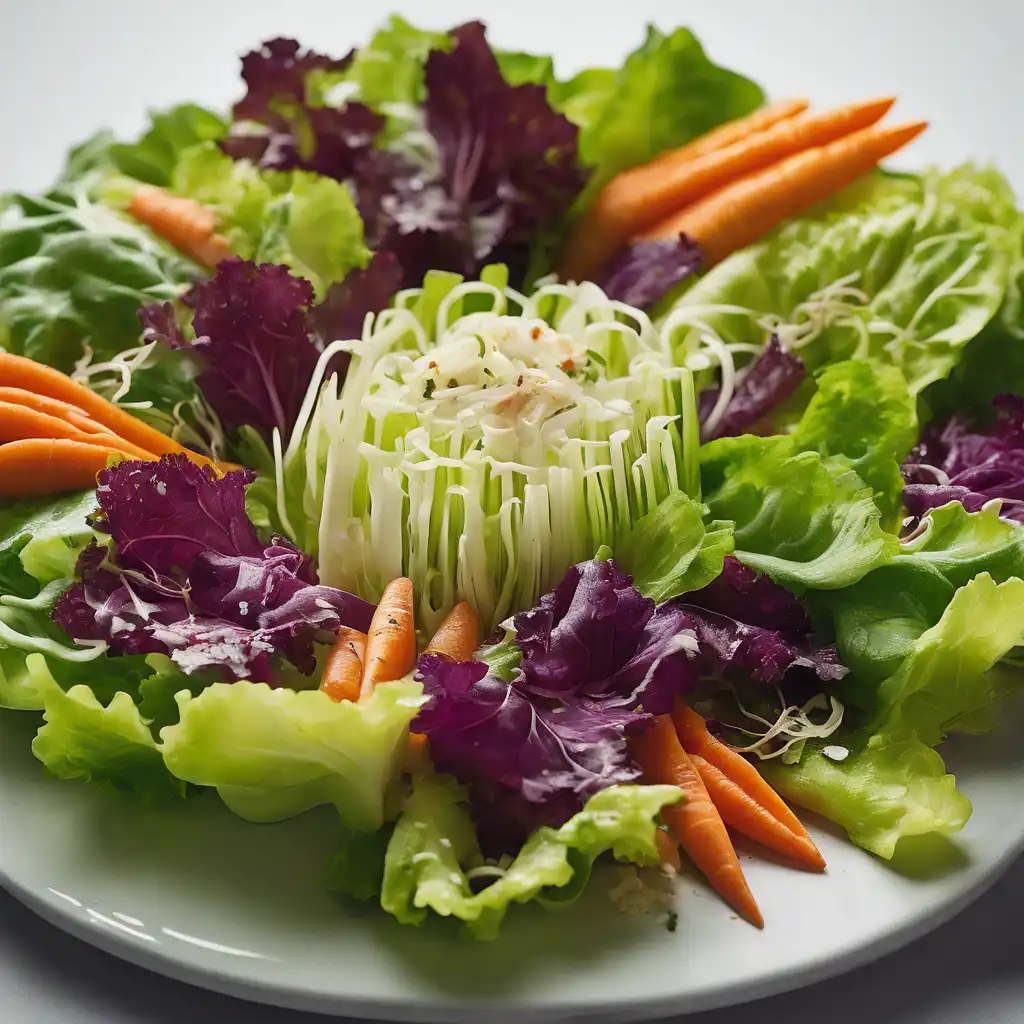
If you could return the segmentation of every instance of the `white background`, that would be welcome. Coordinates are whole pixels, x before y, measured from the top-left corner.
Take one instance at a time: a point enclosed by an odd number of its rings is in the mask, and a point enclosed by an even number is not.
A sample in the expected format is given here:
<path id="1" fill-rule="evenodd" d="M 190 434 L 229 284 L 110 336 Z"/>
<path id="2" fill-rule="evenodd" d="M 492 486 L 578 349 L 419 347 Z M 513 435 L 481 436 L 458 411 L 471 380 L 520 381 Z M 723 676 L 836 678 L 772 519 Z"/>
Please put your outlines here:
<path id="1" fill-rule="evenodd" d="M 405 0 L 401 11 L 411 20 L 442 28 L 477 16 L 489 23 L 492 40 L 505 47 L 557 53 L 563 74 L 588 64 L 615 63 L 641 39 L 643 20 L 694 26 L 712 57 L 762 81 L 773 95 L 808 94 L 820 105 L 889 92 L 900 96 L 896 117 L 931 119 L 932 127 L 907 155 L 907 162 L 996 160 L 1024 194 L 1024 2 L 989 0 L 967 2 L 891 0 L 702 0 L 698 3 L 639 0 L 617 5 L 596 0 L 517 0 L 513 3 Z M 318 50 L 340 54 L 365 36 L 389 9 L 368 3 L 181 0 L 161 4 L 146 0 L 0 0 L 0 189 L 40 189 L 56 175 L 68 146 L 106 125 L 129 136 L 143 127 L 146 109 L 190 99 L 222 108 L 239 94 L 238 55 L 267 36 L 292 34 Z M 884 1022 L 888 1024 L 998 1024 L 1024 1021 L 1024 863 L 1018 862 L 1003 882 L 960 918 L 879 965 L 758 1006 L 758 1019 L 796 1024 Z M 318 1019 L 244 1006 L 155 978 L 64 937 L 0 894 L 0 1021 L 16 1024 L 170 1024 L 245 1019 L 251 1024 L 311 1024 Z M 736 1024 L 750 1019 L 750 1007 L 692 1017 L 693 1024 Z"/>

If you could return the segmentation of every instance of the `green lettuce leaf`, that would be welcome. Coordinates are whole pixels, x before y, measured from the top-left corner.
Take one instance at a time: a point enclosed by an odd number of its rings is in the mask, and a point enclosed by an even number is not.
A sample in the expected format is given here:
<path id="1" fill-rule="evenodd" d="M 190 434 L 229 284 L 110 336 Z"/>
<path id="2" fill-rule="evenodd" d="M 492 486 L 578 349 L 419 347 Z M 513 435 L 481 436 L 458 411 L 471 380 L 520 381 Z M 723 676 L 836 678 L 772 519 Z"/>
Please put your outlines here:
<path id="1" fill-rule="evenodd" d="M 121 174 L 145 183 L 165 187 L 170 184 L 173 170 L 181 153 L 199 143 L 218 140 L 226 134 L 228 124 L 218 115 L 194 104 L 183 104 L 166 111 L 150 112 L 150 126 L 135 143 L 118 142 L 108 131 L 99 133 L 71 151 L 61 181 L 72 182 L 91 174 Z"/>
<path id="2" fill-rule="evenodd" d="M 584 207 L 602 186 L 618 172 L 648 161 L 669 148 L 682 145 L 717 125 L 749 113 L 764 101 L 764 94 L 756 83 L 711 61 L 693 34 L 683 27 L 668 35 L 649 25 L 645 42 L 627 58 L 621 69 L 612 76 L 605 72 L 585 72 L 552 96 L 553 102 L 580 125 L 580 154 L 582 162 L 594 168 L 594 174 L 578 206 Z"/>
<path id="3" fill-rule="evenodd" d="M 105 706 L 87 685 L 76 685 L 66 692 L 54 684 L 45 691 L 44 723 L 33 742 L 32 751 L 54 777 L 61 779 L 103 782 L 122 792 L 151 801 L 165 800 L 183 796 L 186 785 L 167 770 L 158 745 L 131 697 L 125 692 L 116 693 Z"/>
<path id="4" fill-rule="evenodd" d="M 769 319 L 783 342 L 797 349 L 810 370 L 845 359 L 873 359 L 900 369 L 913 395 L 950 373 L 965 345 L 985 328 L 1005 299 L 1019 245 L 1020 219 L 1010 186 L 997 171 L 964 166 L 946 174 L 930 173 L 919 179 L 875 176 L 819 214 L 790 221 L 768 239 L 725 260 L 682 296 L 675 310 L 699 309 L 701 321 L 728 343 L 764 344 L 764 322 Z M 693 341 L 685 328 L 674 339 L 681 348 Z"/>
<path id="5" fill-rule="evenodd" d="M 737 438 L 722 438 L 702 448 L 702 480 L 704 499 L 713 518 L 734 523 L 735 555 L 744 563 L 793 590 L 816 589 L 832 590 L 848 586 L 898 553 L 899 539 L 881 529 L 881 514 L 870 492 L 845 458 L 823 458 L 814 450 L 791 455 L 791 440 L 786 437 L 761 438 L 750 435 Z"/>
<path id="6" fill-rule="evenodd" d="M 995 505 L 970 514 L 957 502 L 932 511 L 922 524 L 921 532 L 903 543 L 890 564 L 877 569 L 851 587 L 815 596 L 815 606 L 831 616 L 841 660 L 853 671 L 840 685 L 844 699 L 870 710 L 877 706 L 879 684 L 896 672 L 921 636 L 938 623 L 958 589 L 985 572 L 999 584 L 1024 575 L 1024 529 L 1000 519 Z"/>
<path id="7" fill-rule="evenodd" d="M 56 579 L 73 577 L 78 554 L 95 534 L 87 520 L 98 509 L 95 494 L 90 491 L 56 499 L 36 499 L 12 503 L 0 509 L 0 594 L 27 597 L 35 596 L 42 586 Z"/>
<path id="8" fill-rule="evenodd" d="M 175 299 L 196 273 L 196 267 L 124 216 L 101 204 L 91 202 L 81 190 L 61 189 L 39 199 L 17 194 L 0 216 L 0 347 L 69 372 L 88 344 L 98 358 L 107 358 L 138 344 L 141 331 L 137 313 L 141 305 Z"/>
<path id="9" fill-rule="evenodd" d="M 290 818 L 322 804 L 335 805 L 346 828 L 371 831 L 381 827 L 385 816 L 385 800 L 407 741 L 408 727 L 423 702 L 421 685 L 410 680 L 378 685 L 370 699 L 357 703 L 336 703 L 319 690 L 272 689 L 264 683 L 213 684 L 194 697 L 186 691 L 176 695 L 181 721 L 161 730 L 165 762 L 174 776 L 197 785 L 215 787 L 228 807 L 242 818 L 260 823 Z"/>
<path id="10" fill-rule="evenodd" d="M 956 789 L 954 776 L 948 775 L 940 755 L 912 735 L 901 740 L 879 735 L 841 762 L 832 761 L 819 750 L 807 748 L 799 765 L 788 766 L 769 761 L 760 766 L 762 773 L 784 797 L 841 825 L 855 844 L 883 858 L 891 860 L 902 837 L 934 834 L 948 836 L 958 833 L 971 815 L 971 802 Z"/>
<path id="11" fill-rule="evenodd" d="M 637 521 L 624 539 L 616 545 L 615 558 L 619 565 L 633 577 L 635 586 L 646 596 L 660 603 L 687 592 L 703 588 L 721 573 L 725 557 L 733 551 L 733 532 L 731 523 L 712 522 L 705 525 L 707 507 L 676 491 L 654 510 Z"/>
<path id="12" fill-rule="evenodd" d="M 368 43 L 358 49 L 351 65 L 343 78 L 355 87 L 354 97 L 376 111 L 387 114 L 389 105 L 401 104 L 411 107 L 420 104 L 425 97 L 423 68 L 430 50 L 450 48 L 450 38 L 447 33 L 418 29 L 398 15 L 391 15 L 382 28 L 377 31 Z M 498 55 L 502 70 L 506 71 L 505 55 Z"/>
<path id="13" fill-rule="evenodd" d="M 330 284 L 343 279 L 355 267 L 365 267 L 370 255 L 365 243 L 363 225 L 348 187 L 331 179 L 305 171 L 283 172 L 262 171 L 250 162 L 230 160 L 213 142 L 189 148 L 174 167 L 171 189 L 216 209 L 220 229 L 235 254 L 259 263 L 269 262 L 287 265 L 293 272 L 311 281 L 321 297 Z"/>
<path id="14" fill-rule="evenodd" d="M 999 700 L 1021 685 L 1020 671 L 1003 671 L 998 664 L 1024 637 L 1024 580 L 1012 577 L 1000 584 L 984 572 L 955 591 L 935 624 L 930 624 L 935 604 L 942 601 L 941 572 L 917 573 L 917 589 L 905 587 L 914 574 L 908 567 L 886 566 L 853 588 L 861 599 L 859 622 L 851 603 L 836 617 L 837 639 L 841 657 L 861 677 L 859 693 L 872 715 L 870 723 L 849 735 L 829 737 L 828 744 L 846 746 L 850 755 L 837 763 L 819 749 L 807 747 L 798 766 L 764 765 L 761 770 L 784 796 L 841 824 L 855 843 L 883 857 L 891 859 L 902 836 L 956 833 L 970 816 L 970 802 L 959 792 L 934 748 L 950 731 L 985 732 L 996 725 Z M 865 682 L 896 662 L 895 670 L 871 689 Z"/>
<path id="15" fill-rule="evenodd" d="M 617 786 L 601 791 L 589 800 L 583 810 L 558 829 L 542 827 L 529 838 L 507 870 L 489 886 L 474 895 L 466 872 L 483 863 L 463 790 L 446 775 L 415 779 L 413 790 L 387 847 L 380 905 L 402 923 L 418 925 L 427 919 L 428 911 L 464 921 L 468 935 L 481 940 L 496 939 L 502 921 L 512 903 L 525 903 L 537 899 L 549 906 L 564 906 L 584 890 L 593 862 L 601 854 L 609 850 L 617 859 L 646 865 L 657 864 L 656 819 L 662 807 L 681 799 L 679 788 L 663 786 Z"/>
<path id="16" fill-rule="evenodd" d="M 916 404 L 901 373 L 897 368 L 872 361 L 843 361 L 826 367 L 816 380 L 817 389 L 791 438 L 795 450 L 815 450 L 824 457 L 844 455 L 860 478 L 873 489 L 876 503 L 889 523 L 895 528 L 902 506 L 903 480 L 898 466 L 917 441 L 917 419 Z"/>
<path id="17" fill-rule="evenodd" d="M 921 634 L 896 672 L 878 687 L 879 723 L 875 730 L 887 736 L 915 735 L 928 746 L 935 746 L 965 717 L 977 724 L 977 713 L 993 706 L 1002 694 L 1003 676 L 990 674 L 997 663 L 1024 639 L 1024 580 L 1012 578 L 999 585 L 984 572 L 956 592 L 937 624 Z"/>

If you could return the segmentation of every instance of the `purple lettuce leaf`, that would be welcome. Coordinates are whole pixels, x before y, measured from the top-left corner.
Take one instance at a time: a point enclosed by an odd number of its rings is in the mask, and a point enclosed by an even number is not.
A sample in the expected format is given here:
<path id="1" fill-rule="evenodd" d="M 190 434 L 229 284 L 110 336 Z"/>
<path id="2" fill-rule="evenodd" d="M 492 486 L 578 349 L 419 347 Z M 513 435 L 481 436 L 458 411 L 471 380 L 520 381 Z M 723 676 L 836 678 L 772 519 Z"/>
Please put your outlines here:
<path id="1" fill-rule="evenodd" d="M 811 673 L 823 682 L 842 679 L 849 672 L 839 661 L 835 645 L 821 645 L 814 640 L 812 623 L 799 599 L 765 575 L 759 576 L 732 556 L 727 556 L 721 574 L 708 586 L 670 602 L 688 616 L 698 642 L 697 670 L 701 675 L 709 677 L 738 676 L 758 682 L 778 682 L 793 672 L 797 676 Z"/>
<path id="2" fill-rule="evenodd" d="M 367 313 L 378 313 L 388 307 L 393 296 L 402 287 L 402 268 L 393 253 L 380 251 L 374 254 L 366 268 L 353 270 L 343 280 L 330 286 L 322 302 L 310 310 L 310 323 L 319 349 L 336 340 L 361 338 Z"/>
<path id="3" fill-rule="evenodd" d="M 462 211 L 474 257 L 479 262 L 495 259 L 503 246 L 531 240 L 540 232 L 557 223 L 582 189 L 587 178 L 578 161 L 578 128 L 549 104 L 545 87 L 531 84 L 512 86 L 505 81 L 480 23 L 474 21 L 451 31 L 452 49 L 431 51 L 425 66 L 426 98 L 424 109 L 427 129 L 438 142 L 446 191 Z"/>
<path id="4" fill-rule="evenodd" d="M 430 699 L 413 726 L 429 736 L 435 765 L 470 786 L 479 804 L 504 808 L 500 816 L 525 828 L 560 823 L 575 813 L 590 795 L 607 786 L 637 780 L 640 772 L 630 758 L 627 740 L 650 723 L 651 716 L 669 711 L 676 697 L 694 684 L 695 640 L 686 612 L 667 604 L 656 610 L 653 601 L 643 598 L 613 562 L 592 561 L 573 567 L 557 590 L 545 596 L 536 609 L 516 617 L 517 639 L 524 651 L 521 666 L 509 682 L 489 673 L 484 663 L 454 663 L 429 655 L 420 660 L 418 674 Z"/>
<path id="5" fill-rule="evenodd" d="M 931 424 L 925 430 L 919 443 L 901 466 L 906 485 L 903 491 L 904 504 L 912 517 L 919 518 L 931 509 L 955 500 L 961 502 L 969 512 L 978 512 L 988 501 L 998 498 L 1001 502 L 1001 518 L 1024 523 L 1024 398 L 1012 395 L 1000 395 L 992 402 L 992 416 L 988 424 L 980 424 L 961 416 L 954 416 L 942 424 Z"/>
<path id="6" fill-rule="evenodd" d="M 197 381 L 205 397 L 226 428 L 236 430 L 245 424 L 253 427 L 270 443 L 275 427 L 286 440 L 296 419 L 320 354 L 310 337 L 313 326 L 308 310 L 314 298 L 312 284 L 290 274 L 286 267 L 270 264 L 257 265 L 236 257 L 221 261 L 213 278 L 196 284 L 182 299 L 194 311 L 193 326 L 196 338 L 191 347 L 202 357 L 203 369 Z M 148 341 L 159 340 L 176 349 L 188 344 L 167 305 L 147 306 L 138 312 Z"/>
<path id="7" fill-rule="evenodd" d="M 702 429 L 702 439 L 706 441 L 725 436 L 738 436 L 756 425 L 775 408 L 790 398 L 805 378 L 806 372 L 803 361 L 782 346 L 777 336 L 773 334 L 764 350 L 745 372 L 724 410 L 715 423 Z M 720 389 L 710 389 L 701 393 L 699 407 L 701 421 L 706 424 L 720 395 Z"/>
<path id="8" fill-rule="evenodd" d="M 171 349 L 187 348 L 189 344 L 178 322 L 175 308 L 172 302 L 166 301 L 162 303 L 154 303 L 143 307 L 139 310 L 138 315 L 143 327 L 143 342 L 148 345 L 158 341 Z"/>
<path id="9" fill-rule="evenodd" d="M 315 668 L 314 642 L 328 640 L 344 624 L 364 631 L 369 625 L 373 607 L 352 595 L 319 584 L 310 559 L 281 537 L 263 546 L 244 510 L 244 487 L 253 477 L 248 471 L 216 476 L 211 469 L 194 465 L 184 456 L 170 456 L 157 463 L 125 462 L 100 474 L 98 528 L 111 534 L 112 551 L 93 543 L 82 553 L 75 571 L 78 579 L 58 600 L 53 617 L 77 641 L 106 641 L 116 653 L 167 653 L 187 674 L 217 666 L 229 677 L 271 681 L 272 657 L 282 655 L 307 674 Z"/>
<path id="10" fill-rule="evenodd" d="M 341 59 L 337 59 L 308 50 L 303 50 L 296 40 L 285 38 L 276 38 L 265 42 L 242 58 L 242 76 L 247 88 L 246 96 L 235 105 L 233 113 L 236 120 L 270 124 L 280 115 L 275 108 L 287 99 L 303 105 L 307 100 L 306 81 L 310 71 L 342 72 L 351 64 L 354 52 Z"/>
<path id="11" fill-rule="evenodd" d="M 605 270 L 597 282 L 609 297 L 640 309 L 648 309 L 667 294 L 675 286 L 699 270 L 702 258 L 697 244 L 683 235 L 674 240 L 641 241 L 627 246 Z"/>

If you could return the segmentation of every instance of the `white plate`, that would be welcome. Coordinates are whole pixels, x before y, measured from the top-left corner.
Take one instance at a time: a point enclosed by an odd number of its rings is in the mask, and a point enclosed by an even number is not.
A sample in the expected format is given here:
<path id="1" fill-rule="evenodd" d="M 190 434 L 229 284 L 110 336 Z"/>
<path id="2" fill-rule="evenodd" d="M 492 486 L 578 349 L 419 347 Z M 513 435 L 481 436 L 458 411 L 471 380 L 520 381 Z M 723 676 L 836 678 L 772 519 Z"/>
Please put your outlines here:
<path id="1" fill-rule="evenodd" d="M 29 752 L 34 720 L 0 713 L 0 882 L 47 919 L 114 954 L 183 980 L 255 1000 L 358 1017 L 451 1021 L 548 1020 L 583 1014 L 615 1021 L 678 1013 L 755 998 L 817 980 L 886 953 L 951 916 L 990 882 L 1024 845 L 1024 751 L 1020 716 L 999 737 L 959 741 L 946 753 L 976 811 L 958 846 L 939 849 L 931 877 L 907 878 L 850 846 L 834 832 L 816 830 L 831 870 L 823 877 L 802 874 L 750 856 L 744 866 L 769 925 L 762 934 L 737 920 L 698 882 L 684 884 L 677 932 L 616 914 L 599 877 L 579 906 L 557 915 L 517 906 L 497 944 L 460 943 L 453 929 L 436 922 L 420 930 L 401 928 L 376 909 L 337 902 L 320 888 L 321 871 L 335 844 L 336 827 L 326 811 L 282 826 L 256 827 L 234 819 L 209 797 L 169 810 L 150 810 L 100 789 L 47 781 Z M 823 103 L 893 90 L 906 117 L 929 116 L 935 123 L 908 161 L 996 159 L 1019 185 L 1024 179 L 1024 135 L 1011 131 L 1024 76 L 1014 45 L 1024 34 L 1024 14 L 1011 2 L 945 6 L 939 18 L 932 3 L 873 0 L 842 8 L 813 1 L 724 0 L 686 12 L 673 2 L 641 1 L 600 14 L 594 4 L 432 0 L 401 5 L 411 19 L 438 26 L 482 16 L 504 46 L 558 53 L 565 71 L 590 63 L 614 63 L 638 37 L 645 16 L 667 27 L 689 16 L 713 56 L 761 80 L 776 95 L 806 93 Z M 59 20 L 45 4 L 6 7 L 0 54 L 0 138 L 34 140 L 25 146 L 6 145 L 0 187 L 38 188 L 53 176 L 65 147 L 106 122 L 125 132 L 140 128 L 144 108 L 192 98 L 222 106 L 236 93 L 236 54 L 265 36 L 291 33 L 316 48 L 338 52 L 365 35 L 384 11 L 329 2 L 285 7 L 271 0 L 213 4 L 200 0 L 144 5 L 124 1 L 62 6 Z"/>

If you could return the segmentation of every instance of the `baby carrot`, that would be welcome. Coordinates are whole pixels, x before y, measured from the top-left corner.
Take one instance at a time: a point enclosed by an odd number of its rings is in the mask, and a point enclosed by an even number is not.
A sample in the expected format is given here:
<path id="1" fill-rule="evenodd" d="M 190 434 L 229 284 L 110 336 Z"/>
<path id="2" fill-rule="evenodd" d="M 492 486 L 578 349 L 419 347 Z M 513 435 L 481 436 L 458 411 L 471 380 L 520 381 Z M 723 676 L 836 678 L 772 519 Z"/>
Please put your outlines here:
<path id="1" fill-rule="evenodd" d="M 605 209 L 605 215 L 621 228 L 620 246 L 637 233 L 743 176 L 773 165 L 796 153 L 824 145 L 878 122 L 892 106 L 895 98 L 887 97 L 822 112 L 809 112 L 781 121 L 768 129 L 743 138 L 724 148 L 714 150 L 701 157 L 652 168 L 642 167 L 621 175 L 607 185 L 598 201 Z"/>
<path id="2" fill-rule="evenodd" d="M 439 627 L 430 641 L 424 653 L 441 655 L 453 661 L 469 661 L 479 642 L 480 625 L 478 617 L 471 605 L 467 602 L 460 602 L 449 613 Z"/>
<path id="3" fill-rule="evenodd" d="M 755 801 L 797 836 L 802 837 L 811 842 L 810 837 L 803 825 L 786 803 L 762 777 L 752 763 L 711 734 L 704 719 L 681 700 L 677 700 L 671 716 L 682 745 L 689 754 L 699 756 L 718 769 L 735 783 Z"/>
<path id="4" fill-rule="evenodd" d="M 804 112 L 810 106 L 809 99 L 801 97 L 779 101 L 758 108 L 750 114 L 718 126 L 682 146 L 665 152 L 644 166 L 673 166 L 681 162 L 689 161 L 705 156 L 709 153 L 724 148 Z"/>
<path id="5" fill-rule="evenodd" d="M 87 433 L 106 433 L 105 428 L 93 420 L 81 409 L 61 401 L 20 388 L 0 386 L 0 401 L 23 406 L 64 420 Z"/>
<path id="6" fill-rule="evenodd" d="M 88 433 L 59 418 L 22 405 L 0 401 L 0 444 L 34 438 L 44 438 L 76 440 L 89 444 L 100 444 L 120 452 L 131 459 L 154 460 L 154 456 L 121 439 L 111 435 Z"/>
<path id="7" fill-rule="evenodd" d="M 167 454 L 186 454 L 195 461 L 204 464 L 210 462 L 204 457 L 188 451 L 180 444 L 121 409 L 61 372 L 30 359 L 0 350 L 0 378 L 6 386 L 27 390 L 46 397 L 62 401 L 83 411 L 107 431 L 156 456 Z"/>
<path id="8" fill-rule="evenodd" d="M 746 881 L 725 825 L 696 769 L 680 743 L 671 719 L 663 714 L 635 740 L 634 754 L 643 771 L 646 783 L 675 785 L 682 789 L 685 797 L 682 802 L 662 808 L 662 818 L 695 864 L 707 878 L 713 889 L 734 909 L 756 927 L 763 928 L 763 918 Z"/>
<path id="9" fill-rule="evenodd" d="M 926 121 L 895 126 L 873 126 L 845 136 L 827 145 L 805 150 L 725 186 L 638 235 L 640 239 L 674 239 L 683 233 L 700 244 L 705 266 L 713 266 L 732 253 L 758 240 L 786 219 L 831 196 L 873 169 L 882 160 L 907 144 L 927 127 Z"/>
<path id="10" fill-rule="evenodd" d="M 628 226 L 615 208 L 615 198 L 631 194 L 636 186 L 719 150 L 738 143 L 751 136 L 804 111 L 808 105 L 807 99 L 794 99 L 763 107 L 744 117 L 721 125 L 679 148 L 663 153 L 647 164 L 622 172 L 605 187 L 574 230 L 562 254 L 560 262 L 560 276 L 566 280 L 585 280 L 600 269 L 628 239 L 631 234 L 657 221 L 657 214 L 642 220 L 632 228 Z"/>
<path id="11" fill-rule="evenodd" d="M 128 212 L 138 221 L 148 227 L 180 251 L 202 265 L 213 268 L 222 260 L 232 255 L 226 241 L 216 233 L 216 214 L 212 209 L 192 199 L 175 196 L 161 188 L 146 185 L 136 190 L 128 205 Z"/>
<path id="12" fill-rule="evenodd" d="M 826 864 L 813 842 L 800 835 L 795 834 L 718 768 L 698 755 L 690 754 L 691 760 L 726 825 L 767 847 L 814 871 L 825 871 Z"/>
<path id="13" fill-rule="evenodd" d="M 335 702 L 347 701 L 356 702 L 359 698 L 364 659 L 366 653 L 367 635 L 357 630 L 341 627 L 326 661 L 320 685 L 320 689 L 328 694 Z"/>
<path id="14" fill-rule="evenodd" d="M 361 696 L 367 696 L 378 683 L 399 679 L 411 670 L 416 660 L 416 644 L 413 609 L 413 584 L 408 578 L 398 578 L 387 586 L 373 615 L 367 638 L 365 663 L 361 683 Z"/>
<path id="15" fill-rule="evenodd" d="M 13 500 L 87 489 L 95 486 L 97 473 L 105 467 L 113 450 L 102 446 L 69 439 L 33 438 L 0 445 L 0 499 Z"/>

